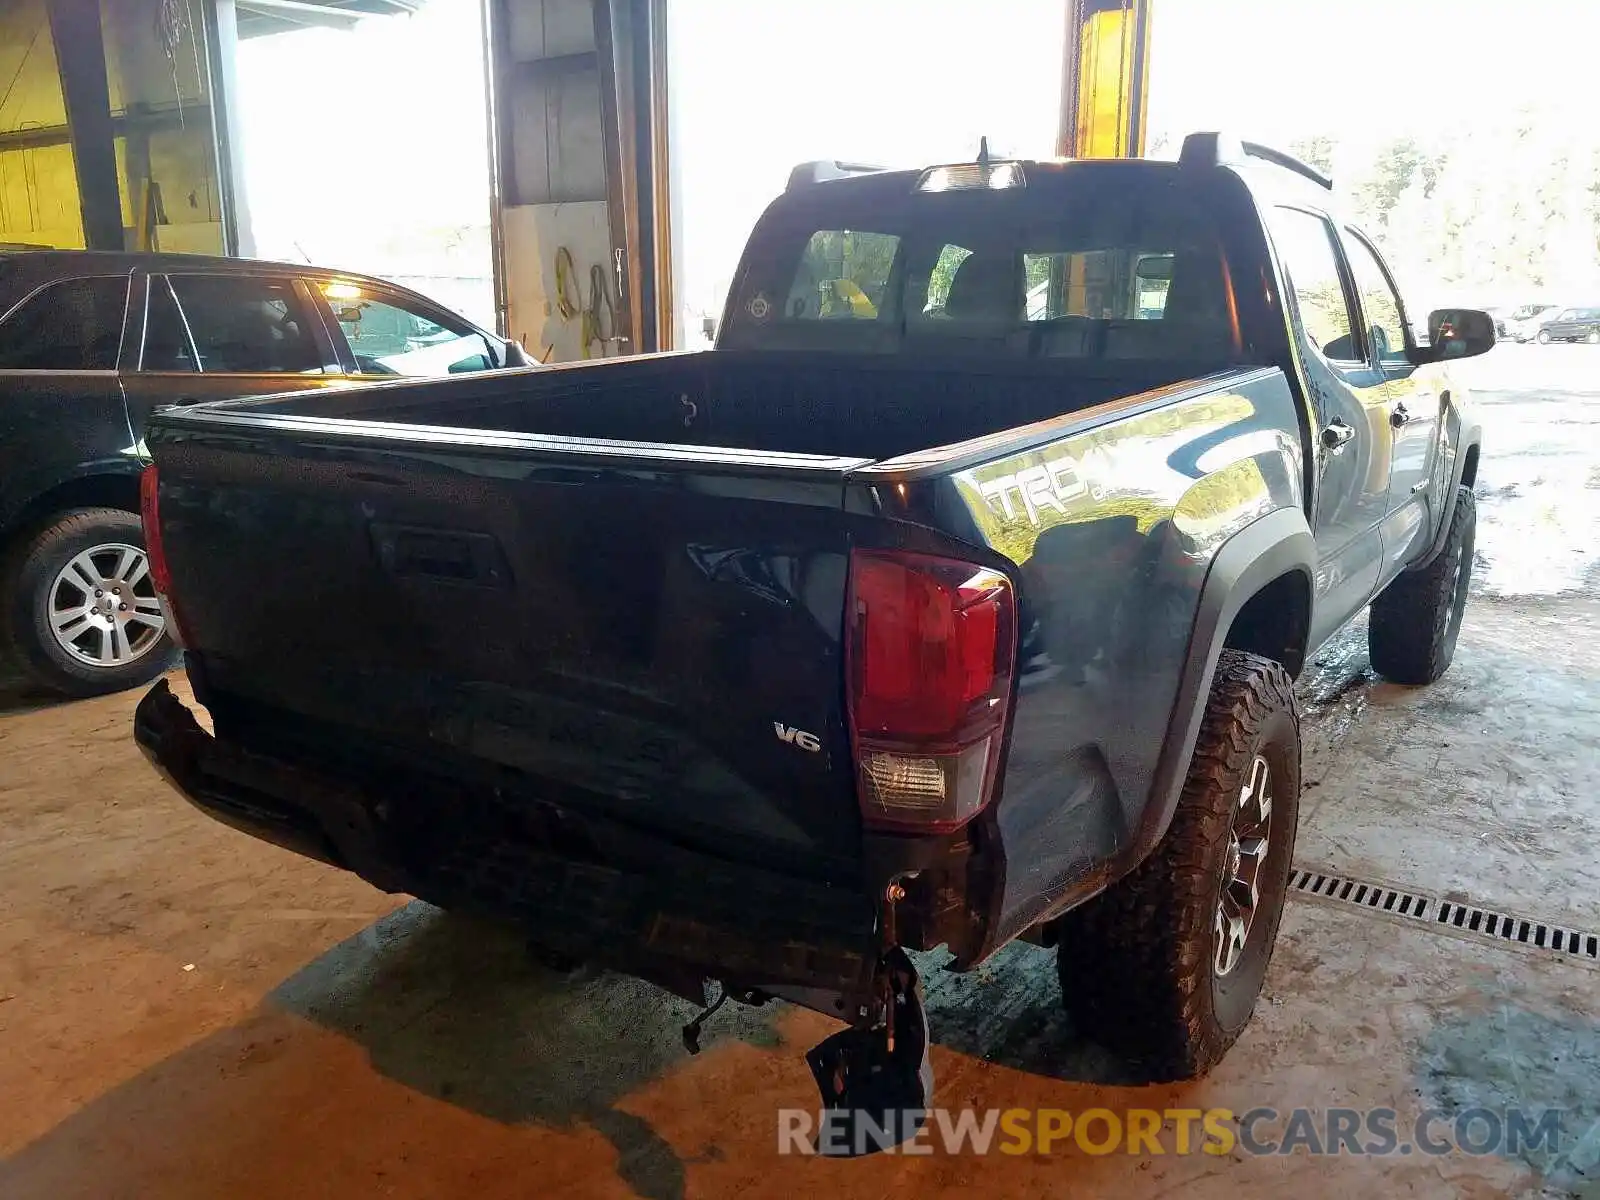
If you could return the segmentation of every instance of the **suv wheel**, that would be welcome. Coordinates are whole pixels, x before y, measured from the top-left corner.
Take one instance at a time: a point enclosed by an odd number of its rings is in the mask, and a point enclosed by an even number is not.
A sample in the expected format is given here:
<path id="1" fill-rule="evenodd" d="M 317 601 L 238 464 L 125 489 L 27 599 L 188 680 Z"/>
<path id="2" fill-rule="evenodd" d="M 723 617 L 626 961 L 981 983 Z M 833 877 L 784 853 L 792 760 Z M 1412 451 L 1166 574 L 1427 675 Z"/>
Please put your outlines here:
<path id="1" fill-rule="evenodd" d="M 1536 341 L 1540 344 L 1549 345 L 1552 340 L 1551 334 L 1546 330 L 1540 330 L 1537 335 Z"/>
<path id="2" fill-rule="evenodd" d="M 1213 1068 L 1235 1041 L 1253 1013 L 1275 942 L 1287 890 L 1297 824 L 1301 766 L 1299 718 L 1291 680 L 1281 665 L 1240 651 L 1226 650 L 1221 657 L 1184 788 L 1167 834 L 1143 864 L 1101 896 L 1065 915 L 1058 924 L 1058 969 L 1065 1004 L 1081 1031 L 1138 1063 L 1155 1080 L 1191 1079 Z"/>
<path id="3" fill-rule="evenodd" d="M 140 520 L 130 512 L 94 507 L 64 512 L 13 550 L 0 577 L 5 614 L 0 631 L 12 658 L 39 684 L 67 695 L 86 696 L 126 689 L 148 681 L 167 668 L 173 653 L 149 571 Z"/>
<path id="4" fill-rule="evenodd" d="M 1469 590 L 1475 542 L 1475 497 L 1470 487 L 1460 486 L 1457 493 L 1444 548 L 1428 565 L 1400 574 L 1371 604 L 1368 637 L 1371 666 L 1393 682 L 1415 685 L 1429 684 L 1441 677 L 1453 659 Z"/>

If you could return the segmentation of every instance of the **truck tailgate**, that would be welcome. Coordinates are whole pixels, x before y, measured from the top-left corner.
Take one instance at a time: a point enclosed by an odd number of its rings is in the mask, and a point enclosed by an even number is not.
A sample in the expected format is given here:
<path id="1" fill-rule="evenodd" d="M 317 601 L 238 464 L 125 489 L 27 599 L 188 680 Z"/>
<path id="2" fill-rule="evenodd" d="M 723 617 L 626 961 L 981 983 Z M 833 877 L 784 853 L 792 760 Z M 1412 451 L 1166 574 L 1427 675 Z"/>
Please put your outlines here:
<path id="1" fill-rule="evenodd" d="M 147 436 L 159 473 L 161 525 L 177 617 L 222 735 L 261 739 L 308 735 L 334 753 L 340 740 L 393 747 L 410 758 L 468 761 L 490 778 L 538 786 L 551 801 L 666 835 L 684 847 L 825 882 L 858 879 L 862 840 L 843 703 L 842 625 L 849 555 L 845 477 L 860 461 L 437 429 L 192 409 L 158 415 Z"/>

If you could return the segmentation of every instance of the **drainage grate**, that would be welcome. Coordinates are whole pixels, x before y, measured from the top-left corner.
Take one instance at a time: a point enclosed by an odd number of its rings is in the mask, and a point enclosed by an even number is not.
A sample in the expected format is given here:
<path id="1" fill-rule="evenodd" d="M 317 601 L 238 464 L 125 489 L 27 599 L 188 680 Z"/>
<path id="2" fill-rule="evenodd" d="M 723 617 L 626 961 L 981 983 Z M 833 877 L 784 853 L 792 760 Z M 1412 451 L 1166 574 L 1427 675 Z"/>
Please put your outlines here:
<path id="1" fill-rule="evenodd" d="M 1523 919 L 1475 906 L 1446 901 L 1441 903 L 1436 920 L 1440 924 L 1501 940 L 1535 947 L 1600 962 L 1600 935 L 1565 929 L 1559 926 Z"/>
<path id="2" fill-rule="evenodd" d="M 1424 920 L 1434 906 L 1434 900 L 1428 896 L 1387 886 L 1359 881 L 1328 873 L 1296 868 L 1291 875 L 1290 889 L 1399 916 Z"/>
<path id="3" fill-rule="evenodd" d="M 1313 869 L 1295 868 L 1290 876 L 1290 890 L 1378 913 L 1409 919 L 1444 933 L 1463 934 L 1500 943 L 1539 949 L 1590 962 L 1600 962 L 1600 934 L 1570 929 L 1549 923 L 1518 917 L 1479 906 L 1441 899 L 1427 893 L 1363 881 Z"/>

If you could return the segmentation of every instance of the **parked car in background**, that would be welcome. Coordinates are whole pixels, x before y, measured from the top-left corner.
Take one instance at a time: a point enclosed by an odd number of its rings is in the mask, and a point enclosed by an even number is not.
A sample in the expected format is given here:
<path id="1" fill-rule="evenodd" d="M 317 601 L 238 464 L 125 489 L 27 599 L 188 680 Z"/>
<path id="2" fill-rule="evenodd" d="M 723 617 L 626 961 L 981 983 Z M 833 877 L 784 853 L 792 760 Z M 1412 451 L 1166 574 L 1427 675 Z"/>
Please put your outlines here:
<path id="1" fill-rule="evenodd" d="M 1520 343 L 1533 341 L 1542 322 L 1555 316 L 1560 310 L 1561 306 L 1548 303 L 1525 304 L 1513 310 L 1507 323 L 1507 331 L 1510 337 Z"/>
<path id="2" fill-rule="evenodd" d="M 1542 321 L 1535 338 L 1541 345 L 1555 342 L 1586 342 L 1600 345 L 1600 307 L 1568 308 L 1551 319 Z"/>
<path id="3" fill-rule="evenodd" d="M 170 656 L 165 618 L 152 587 L 139 520 L 138 474 L 145 463 L 141 438 L 145 417 L 157 407 L 249 395 L 339 387 L 369 379 L 468 373 L 529 364 L 521 348 L 473 325 L 414 292 L 370 278 L 304 266 L 182 255 L 161 256 L 73 251 L 0 253 L 0 649 L 39 684 L 73 695 L 95 694 L 143 683 L 165 668 Z"/>

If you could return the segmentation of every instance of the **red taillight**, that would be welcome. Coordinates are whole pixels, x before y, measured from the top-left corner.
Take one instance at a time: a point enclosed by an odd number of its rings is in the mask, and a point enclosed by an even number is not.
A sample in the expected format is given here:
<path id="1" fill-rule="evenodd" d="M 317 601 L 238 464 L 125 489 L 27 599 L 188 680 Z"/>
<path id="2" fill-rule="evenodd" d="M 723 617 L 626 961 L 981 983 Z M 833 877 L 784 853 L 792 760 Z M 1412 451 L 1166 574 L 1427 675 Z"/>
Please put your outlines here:
<path id="1" fill-rule="evenodd" d="M 907 553 L 859 550 L 852 552 L 848 640 L 849 706 L 863 816 L 871 826 L 934 832 L 958 828 L 984 807 L 992 792 L 1010 697 L 1016 643 L 1013 588 L 1003 574 L 968 562 Z"/>
<path id="2" fill-rule="evenodd" d="M 159 514 L 159 477 L 157 465 L 151 464 L 143 469 L 140 480 L 140 498 L 141 518 L 151 579 L 165 618 L 169 636 L 181 647 L 187 642 L 177 609 L 172 599 L 170 567 L 166 556 Z"/>
<path id="3" fill-rule="evenodd" d="M 170 589 L 170 573 L 164 550 L 160 525 L 158 493 L 159 485 L 158 466 L 151 464 L 143 469 L 140 480 L 141 518 L 152 581 L 157 592 L 166 595 Z"/>

